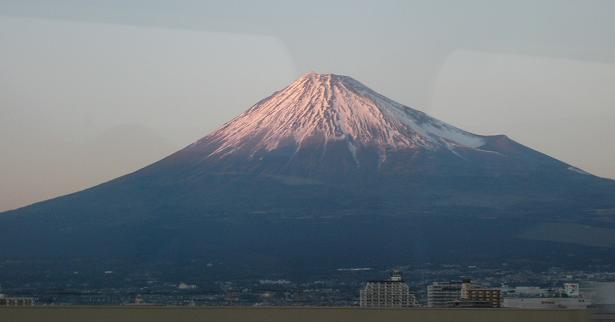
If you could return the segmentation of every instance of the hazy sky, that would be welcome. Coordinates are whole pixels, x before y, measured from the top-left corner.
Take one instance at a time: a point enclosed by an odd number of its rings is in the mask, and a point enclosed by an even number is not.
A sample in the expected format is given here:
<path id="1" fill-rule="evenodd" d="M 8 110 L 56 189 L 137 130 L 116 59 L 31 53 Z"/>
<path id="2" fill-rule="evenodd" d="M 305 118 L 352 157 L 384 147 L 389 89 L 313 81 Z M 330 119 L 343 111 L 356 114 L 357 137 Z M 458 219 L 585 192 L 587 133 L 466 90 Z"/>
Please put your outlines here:
<path id="1" fill-rule="evenodd" d="M 451 124 L 479 134 L 505 134 L 522 143 L 595 174 L 615 179 L 615 34 L 615 1 L 180 1 L 67 1 L 1 0 L 0 11 L 0 211 L 85 188 L 135 170 L 189 144 L 307 71 L 328 72 L 349 75 L 396 101 L 424 111 Z"/>

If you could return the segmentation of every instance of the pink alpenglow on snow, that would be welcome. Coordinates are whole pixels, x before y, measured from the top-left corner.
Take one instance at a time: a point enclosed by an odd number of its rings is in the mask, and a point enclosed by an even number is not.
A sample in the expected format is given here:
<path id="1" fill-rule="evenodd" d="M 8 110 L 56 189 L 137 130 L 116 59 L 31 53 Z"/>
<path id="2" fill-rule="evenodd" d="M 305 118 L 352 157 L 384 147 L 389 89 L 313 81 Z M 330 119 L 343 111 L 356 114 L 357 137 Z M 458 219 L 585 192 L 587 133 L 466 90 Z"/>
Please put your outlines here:
<path id="1" fill-rule="evenodd" d="M 197 146 L 202 142 L 214 143 L 218 141 L 219 145 L 209 156 L 222 157 L 241 151 L 252 156 L 258 152 L 275 150 L 292 144 L 299 150 L 310 142 L 311 137 L 324 138 L 325 145 L 333 141 L 346 141 L 348 150 L 354 154 L 358 147 L 375 147 L 380 153 L 381 160 L 386 159 L 386 151 L 421 148 L 433 150 L 441 148 L 452 149 L 459 147 L 477 149 L 485 143 L 484 137 L 467 132 L 389 99 L 350 77 L 341 75 L 309 73 L 304 75 L 285 88 L 262 100 L 243 113 L 214 132 L 193 144 Z"/>

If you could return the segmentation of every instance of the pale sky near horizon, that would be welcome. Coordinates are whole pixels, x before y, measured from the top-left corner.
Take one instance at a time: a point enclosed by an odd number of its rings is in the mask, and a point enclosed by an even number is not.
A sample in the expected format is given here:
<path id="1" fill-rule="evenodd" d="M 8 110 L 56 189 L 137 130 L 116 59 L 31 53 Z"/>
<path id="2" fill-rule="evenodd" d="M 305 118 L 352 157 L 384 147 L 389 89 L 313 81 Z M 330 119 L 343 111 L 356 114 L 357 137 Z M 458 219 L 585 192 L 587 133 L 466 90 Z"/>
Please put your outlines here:
<path id="1" fill-rule="evenodd" d="M 42 1 L 0 0 L 0 197 L 0 212 L 85 188 L 130 172 L 155 161 L 200 138 L 266 96 L 308 71 L 349 75 L 394 100 L 423 111 L 446 122 L 478 134 L 505 134 L 521 143 L 600 176 L 615 178 L 615 41 L 614 1 L 249 1 L 174 1 L 116 0 L 93 2 L 73 0 Z"/>

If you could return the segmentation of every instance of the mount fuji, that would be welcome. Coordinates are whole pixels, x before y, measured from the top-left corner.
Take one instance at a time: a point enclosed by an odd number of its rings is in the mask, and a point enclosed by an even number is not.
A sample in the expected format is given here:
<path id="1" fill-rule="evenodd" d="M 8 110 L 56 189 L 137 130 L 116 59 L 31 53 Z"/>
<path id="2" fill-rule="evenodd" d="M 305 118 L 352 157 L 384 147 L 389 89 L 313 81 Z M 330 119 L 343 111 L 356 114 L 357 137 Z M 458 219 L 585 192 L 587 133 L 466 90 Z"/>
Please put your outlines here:
<path id="1" fill-rule="evenodd" d="M 218 262 L 227 264 L 226 274 L 242 267 L 252 272 L 281 271 L 290 273 L 337 267 L 433 262 L 493 262 L 510 261 L 563 262 L 576 265 L 596 258 L 613 259 L 615 240 L 604 238 L 597 242 L 586 236 L 594 231 L 615 230 L 615 181 L 598 177 L 518 143 L 504 135 L 484 136 L 468 132 L 387 98 L 348 76 L 310 73 L 264 99 L 218 129 L 168 157 L 135 172 L 82 191 L 0 214 L 0 243 L 12 246 L 0 248 L 0 259 L 59 260 L 89 258 L 100 262 L 165 263 L 174 268 L 196 262 Z"/>

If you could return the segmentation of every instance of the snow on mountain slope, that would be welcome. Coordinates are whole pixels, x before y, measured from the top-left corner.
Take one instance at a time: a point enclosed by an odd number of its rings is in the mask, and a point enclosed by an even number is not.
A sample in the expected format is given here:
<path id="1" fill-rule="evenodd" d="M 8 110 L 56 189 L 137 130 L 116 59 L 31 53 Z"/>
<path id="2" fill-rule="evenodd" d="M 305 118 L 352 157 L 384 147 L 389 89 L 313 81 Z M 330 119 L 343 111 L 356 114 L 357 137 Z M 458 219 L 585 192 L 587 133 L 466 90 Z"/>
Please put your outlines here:
<path id="1" fill-rule="evenodd" d="M 209 135 L 194 143 L 193 147 L 205 144 L 217 146 L 209 157 L 223 157 L 240 151 L 252 156 L 259 151 L 270 151 L 289 146 L 299 150 L 310 142 L 311 138 L 324 139 L 324 144 L 333 141 L 346 141 L 349 151 L 354 154 L 359 147 L 375 147 L 384 159 L 388 150 L 397 150 L 422 148 L 432 150 L 443 148 L 451 150 L 460 147 L 476 149 L 485 144 L 485 138 L 462 130 L 433 118 L 424 113 L 395 102 L 372 90 L 350 77 L 332 74 L 307 73 L 284 89 L 259 102 L 248 110 Z"/>

